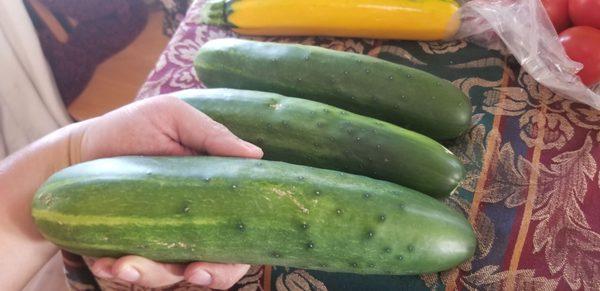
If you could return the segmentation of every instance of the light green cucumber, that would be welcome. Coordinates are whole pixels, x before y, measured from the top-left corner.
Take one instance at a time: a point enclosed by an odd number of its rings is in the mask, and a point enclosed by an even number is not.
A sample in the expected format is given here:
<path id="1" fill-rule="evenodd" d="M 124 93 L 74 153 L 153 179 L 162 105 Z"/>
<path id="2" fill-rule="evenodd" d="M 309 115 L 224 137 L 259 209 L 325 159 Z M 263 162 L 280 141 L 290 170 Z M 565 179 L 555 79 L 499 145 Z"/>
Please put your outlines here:
<path id="1" fill-rule="evenodd" d="M 52 176 L 38 191 L 33 202 L 32 213 L 40 233 L 60 247 L 78 254 L 99 257 L 117 257 L 132 254 L 163 262 L 181 262 L 200 261 L 278 265 L 341 272 L 368 274 L 418 274 L 450 269 L 474 255 L 475 239 L 471 227 L 464 217 L 437 200 L 410 189 L 387 182 L 339 172 L 277 162 L 245 159 L 208 157 L 116 157 L 83 163 L 63 170 Z"/>

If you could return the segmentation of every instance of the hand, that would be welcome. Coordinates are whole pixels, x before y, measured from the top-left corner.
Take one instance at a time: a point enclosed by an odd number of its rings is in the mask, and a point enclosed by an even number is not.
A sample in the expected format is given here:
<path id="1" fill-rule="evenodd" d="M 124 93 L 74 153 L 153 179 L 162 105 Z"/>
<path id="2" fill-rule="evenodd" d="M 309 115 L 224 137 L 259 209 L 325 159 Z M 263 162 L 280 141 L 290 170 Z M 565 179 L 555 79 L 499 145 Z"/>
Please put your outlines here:
<path id="1" fill-rule="evenodd" d="M 136 102 L 97 118 L 81 123 L 70 136 L 70 164 L 106 157 L 128 155 L 186 155 L 201 154 L 255 158 L 261 158 L 263 154 L 261 149 L 238 138 L 225 127 L 177 98 L 165 96 L 159 96 Z M 237 264 L 220 264 L 197 262 L 186 265 L 180 264 L 163 264 L 136 256 L 126 256 L 118 259 L 108 258 L 100 258 L 91 265 L 92 272 L 100 278 L 120 280 L 148 287 L 161 287 L 174 284 L 185 279 L 192 283 L 216 289 L 227 289 L 237 282 L 249 269 L 249 265 Z"/>

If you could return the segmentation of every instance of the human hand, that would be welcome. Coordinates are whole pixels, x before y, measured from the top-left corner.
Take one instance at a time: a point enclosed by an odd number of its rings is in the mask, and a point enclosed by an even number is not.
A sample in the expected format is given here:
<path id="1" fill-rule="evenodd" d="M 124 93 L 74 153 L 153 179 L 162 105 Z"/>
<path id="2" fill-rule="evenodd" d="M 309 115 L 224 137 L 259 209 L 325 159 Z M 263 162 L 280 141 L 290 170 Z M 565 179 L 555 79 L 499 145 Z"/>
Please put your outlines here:
<path id="1" fill-rule="evenodd" d="M 174 155 L 178 156 L 200 154 L 254 158 L 261 158 L 263 154 L 261 149 L 238 138 L 225 127 L 177 98 L 165 96 L 158 96 L 131 104 L 100 117 L 83 122 L 70 135 L 70 164 L 106 157 L 128 155 Z M 147 287 L 161 287 L 171 285 L 183 280 L 216 289 L 227 289 L 237 282 L 249 269 L 249 265 L 239 264 L 220 264 L 201 262 L 186 264 L 167 264 L 155 262 L 138 256 L 127 256 L 116 259 L 103 257 L 92 262 L 91 270 L 97 277 L 133 283 Z"/>

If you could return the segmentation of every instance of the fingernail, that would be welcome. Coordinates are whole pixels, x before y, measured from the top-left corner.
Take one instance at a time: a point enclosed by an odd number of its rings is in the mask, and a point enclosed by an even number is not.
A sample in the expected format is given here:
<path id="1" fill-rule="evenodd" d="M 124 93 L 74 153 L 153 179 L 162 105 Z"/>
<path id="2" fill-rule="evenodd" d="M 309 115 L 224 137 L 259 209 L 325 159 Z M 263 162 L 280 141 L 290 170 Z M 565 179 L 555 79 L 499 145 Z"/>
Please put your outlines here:
<path id="1" fill-rule="evenodd" d="M 104 268 L 102 268 L 94 270 L 94 275 L 100 278 L 107 279 L 109 279 L 113 277 L 112 273 L 110 273 L 110 271 Z"/>
<path id="2" fill-rule="evenodd" d="M 130 266 L 125 266 L 118 272 L 117 277 L 120 279 L 129 282 L 133 282 L 137 281 L 140 277 L 140 273 L 134 268 Z"/>
<path id="3" fill-rule="evenodd" d="M 244 143 L 245 147 L 253 151 L 261 151 L 261 149 L 255 145 L 251 143 L 244 141 L 243 140 L 243 145 Z"/>
<path id="4" fill-rule="evenodd" d="M 199 270 L 195 272 L 194 272 L 190 278 L 188 280 L 190 283 L 198 285 L 205 286 L 210 285 L 212 281 L 212 279 L 211 275 L 207 272 L 203 270 Z"/>

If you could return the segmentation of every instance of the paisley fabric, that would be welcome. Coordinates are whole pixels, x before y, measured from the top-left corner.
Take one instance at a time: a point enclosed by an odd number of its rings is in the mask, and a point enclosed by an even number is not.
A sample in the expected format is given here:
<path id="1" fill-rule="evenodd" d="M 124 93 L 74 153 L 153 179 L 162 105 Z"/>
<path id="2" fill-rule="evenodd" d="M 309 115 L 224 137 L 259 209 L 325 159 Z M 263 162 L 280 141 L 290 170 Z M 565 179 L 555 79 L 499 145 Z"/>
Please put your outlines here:
<path id="1" fill-rule="evenodd" d="M 468 174 L 461 187 L 445 201 L 470 219 L 476 232 L 478 245 L 474 258 L 449 271 L 418 276 L 365 276 L 266 266 L 257 267 L 232 289 L 239 290 L 499 290 L 564 290 L 569 289 L 600 290 L 600 182 L 597 165 L 600 161 L 600 112 L 557 95 L 540 85 L 518 66 L 512 57 L 484 49 L 462 41 L 436 42 L 380 41 L 359 39 L 310 38 L 258 38 L 267 41 L 303 43 L 366 54 L 427 71 L 451 81 L 471 98 L 474 113 L 470 132 L 447 145 L 465 164 Z M 209 39 L 236 36 L 229 31 L 197 24 L 199 8 L 203 1 L 195 1 L 139 93 L 139 99 L 184 89 L 202 87 L 195 75 L 192 62 L 199 47 Z M 106 290 L 145 290 L 129 285 L 103 285 Z M 192 290 L 186 284 L 180 290 Z"/>
<path id="2" fill-rule="evenodd" d="M 193 1 L 191 0 L 161 0 L 162 5 L 164 13 L 163 24 L 163 34 L 170 37 L 173 35 L 180 23 L 184 18 L 189 6 Z"/>

